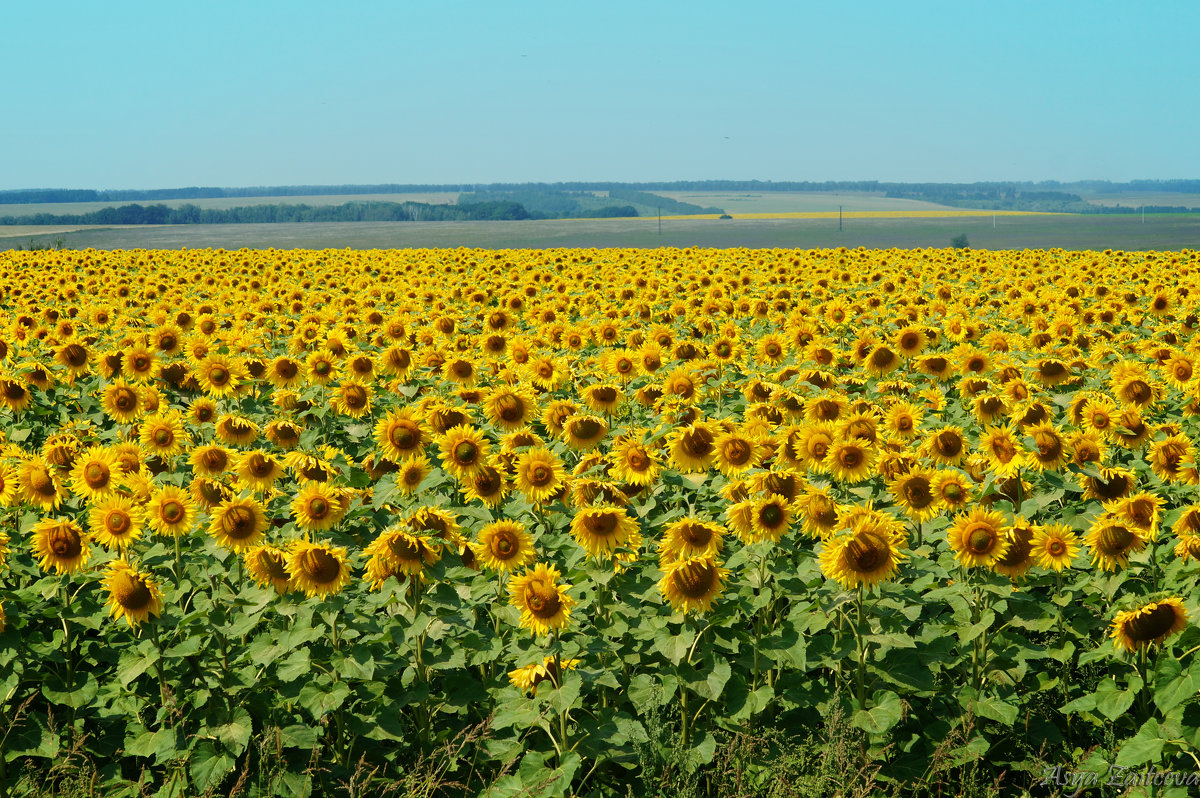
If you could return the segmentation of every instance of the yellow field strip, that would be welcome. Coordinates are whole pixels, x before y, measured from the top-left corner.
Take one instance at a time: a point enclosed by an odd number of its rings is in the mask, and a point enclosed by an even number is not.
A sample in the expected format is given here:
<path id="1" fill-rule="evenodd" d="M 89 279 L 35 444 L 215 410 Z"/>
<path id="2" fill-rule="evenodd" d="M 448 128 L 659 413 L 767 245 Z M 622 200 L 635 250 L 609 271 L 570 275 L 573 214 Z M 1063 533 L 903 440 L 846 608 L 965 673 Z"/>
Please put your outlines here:
<path id="1" fill-rule="evenodd" d="M 1053 212 L 1010 211 L 997 211 L 973 209 L 959 210 L 908 210 L 886 211 L 846 211 L 841 213 L 842 218 L 940 218 L 1051 215 L 1067 215 Z M 839 213 L 835 211 L 818 211 L 816 212 L 776 212 L 742 213 L 730 214 L 735 219 L 824 219 L 839 218 Z M 692 215 L 662 216 L 663 219 L 678 220 L 697 220 L 720 219 L 718 214 L 698 214 Z M 646 216 L 637 218 L 656 220 L 657 216 Z"/>

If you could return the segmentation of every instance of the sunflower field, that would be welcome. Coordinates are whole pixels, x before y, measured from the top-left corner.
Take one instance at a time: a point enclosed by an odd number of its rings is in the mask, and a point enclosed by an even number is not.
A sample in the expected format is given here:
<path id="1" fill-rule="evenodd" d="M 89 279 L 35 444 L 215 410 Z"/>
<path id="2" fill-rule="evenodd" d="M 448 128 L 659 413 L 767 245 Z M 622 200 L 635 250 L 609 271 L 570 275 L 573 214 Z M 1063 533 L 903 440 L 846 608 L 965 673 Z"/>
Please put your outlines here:
<path id="1" fill-rule="evenodd" d="M 1047 795 L 1095 784 L 1089 794 L 1125 794 L 1110 774 L 1169 774 L 1145 788 L 1159 795 L 1193 795 L 1200 768 L 1200 461 L 1199 257 L 1197 253 L 925 250 L 454 250 L 384 251 L 54 251 L 0 254 L 0 795 L 159 795 Z"/>

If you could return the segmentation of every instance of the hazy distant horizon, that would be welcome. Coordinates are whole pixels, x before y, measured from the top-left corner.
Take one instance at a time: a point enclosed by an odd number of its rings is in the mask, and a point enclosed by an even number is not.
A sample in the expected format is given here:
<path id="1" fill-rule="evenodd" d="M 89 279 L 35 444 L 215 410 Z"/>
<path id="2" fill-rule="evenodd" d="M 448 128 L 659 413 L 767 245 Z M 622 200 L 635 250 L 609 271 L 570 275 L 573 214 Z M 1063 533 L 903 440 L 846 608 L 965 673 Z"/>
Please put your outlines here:
<path id="1" fill-rule="evenodd" d="M 0 130 L 0 189 L 279 186 L 361 184 L 477 184 L 580 181 L 655 182 L 702 174 L 704 179 L 919 182 L 1112 181 L 1200 174 L 1200 150 L 1193 145 L 1200 109 L 1182 90 L 1200 76 L 1200 49 L 1193 46 L 1200 4 L 1170 1 L 1146 9 L 1125 3 L 972 5 L 953 2 L 822 4 L 705 2 L 649 5 L 621 0 L 589 6 L 535 1 L 501 5 L 474 0 L 421 6 L 372 0 L 339 6 L 302 0 L 165 4 L 135 0 L 117 5 L 67 0 L 51 4 L 18 4 L 6 11 L 8 38 L 0 56 L 6 75 L 6 124 Z"/>

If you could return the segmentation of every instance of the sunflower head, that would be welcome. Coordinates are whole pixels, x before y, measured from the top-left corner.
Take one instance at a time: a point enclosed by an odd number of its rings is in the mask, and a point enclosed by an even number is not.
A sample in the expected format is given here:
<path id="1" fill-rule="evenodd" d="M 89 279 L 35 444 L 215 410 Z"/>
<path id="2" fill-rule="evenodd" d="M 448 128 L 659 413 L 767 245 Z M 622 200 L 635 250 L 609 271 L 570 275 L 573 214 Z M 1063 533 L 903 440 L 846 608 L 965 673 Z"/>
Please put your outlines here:
<path id="1" fill-rule="evenodd" d="M 531 631 L 536 637 L 565 627 L 569 621 L 570 612 L 576 601 L 568 595 L 569 585 L 559 584 L 560 572 L 554 567 L 539 562 L 533 569 L 527 569 L 520 575 L 513 578 L 509 583 L 510 603 L 521 611 L 520 624 Z"/>
<path id="2" fill-rule="evenodd" d="M 311 598 L 318 596 L 323 597 L 341 591 L 349 581 L 350 572 L 347 562 L 346 549 L 329 544 L 306 541 L 295 541 L 288 554 L 286 564 L 287 572 L 293 584 Z"/>
<path id="3" fill-rule="evenodd" d="M 1180 597 L 1168 596 L 1117 614 L 1113 621 L 1110 632 L 1115 647 L 1131 652 L 1161 644 L 1170 636 L 1183 630 L 1187 626 L 1188 616 Z"/>
<path id="4" fill-rule="evenodd" d="M 725 580 L 730 572 L 720 566 L 720 562 L 711 556 L 698 556 L 677 559 L 665 566 L 665 574 L 659 584 L 660 592 L 676 612 L 701 614 L 711 611 L 713 602 L 723 589 Z"/>
<path id="5" fill-rule="evenodd" d="M 502 520 L 485 525 L 478 533 L 478 542 L 474 548 L 478 560 L 489 570 L 510 571 L 527 565 L 537 557 L 531 538 L 523 525 L 516 521 Z"/>
<path id="6" fill-rule="evenodd" d="M 130 566 L 122 557 L 109 563 L 105 584 L 108 591 L 108 602 L 111 617 L 115 619 L 123 617 L 131 627 L 146 621 L 151 616 L 159 617 L 163 609 L 161 592 L 153 578 Z"/>
<path id="7" fill-rule="evenodd" d="M 90 557 L 90 549 L 88 537 L 74 521 L 66 519 L 45 518 L 35 524 L 32 531 L 34 553 L 38 557 L 40 566 L 44 571 L 52 568 L 59 574 L 73 573 L 81 569 Z"/>
<path id="8" fill-rule="evenodd" d="M 990 567 L 1001 560 L 1007 552 L 1010 544 L 1004 528 L 1004 518 L 1000 513 L 982 508 L 976 508 L 967 513 L 959 516 L 948 531 L 949 543 L 960 563 L 966 567 Z"/>

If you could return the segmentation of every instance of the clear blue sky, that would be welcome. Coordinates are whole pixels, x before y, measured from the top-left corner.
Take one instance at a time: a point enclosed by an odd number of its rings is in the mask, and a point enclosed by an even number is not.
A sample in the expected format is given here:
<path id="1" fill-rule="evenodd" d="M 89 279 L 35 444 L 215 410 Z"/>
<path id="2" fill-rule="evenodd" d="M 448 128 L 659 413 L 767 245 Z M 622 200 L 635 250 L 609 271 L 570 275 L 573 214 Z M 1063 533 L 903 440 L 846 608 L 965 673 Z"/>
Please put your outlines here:
<path id="1" fill-rule="evenodd" d="M 5 76 L 0 124 L 0 187 L 134 188 L 314 184 L 707 179 L 945 181 L 1200 178 L 1199 4 L 1192 2 L 849 2 L 573 2 L 361 1 L 5 2 L 0 67 Z"/>

